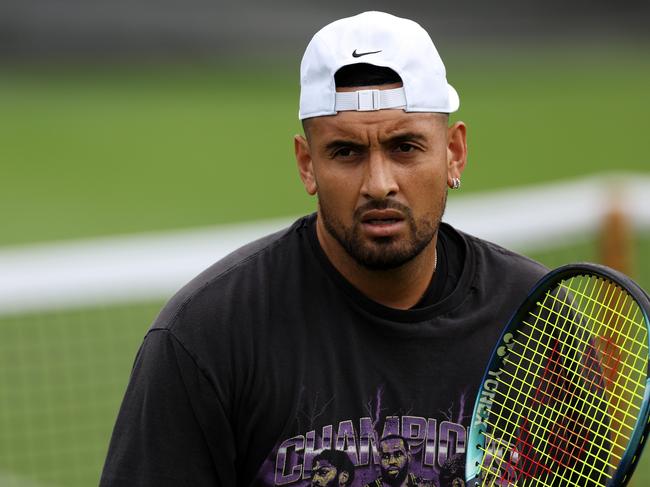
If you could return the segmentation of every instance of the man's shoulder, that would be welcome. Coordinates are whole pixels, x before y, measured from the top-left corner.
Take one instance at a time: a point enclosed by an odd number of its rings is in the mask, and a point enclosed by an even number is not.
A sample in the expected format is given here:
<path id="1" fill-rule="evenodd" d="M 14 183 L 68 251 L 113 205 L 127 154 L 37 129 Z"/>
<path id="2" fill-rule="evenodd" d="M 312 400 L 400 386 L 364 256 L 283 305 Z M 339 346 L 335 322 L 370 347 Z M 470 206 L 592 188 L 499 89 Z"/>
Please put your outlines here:
<path id="1" fill-rule="evenodd" d="M 195 315 L 212 310 L 218 310 L 222 303 L 242 304 L 271 279 L 275 280 L 283 278 L 278 274 L 291 270 L 303 244 L 300 233 L 308 226 L 310 216 L 299 218 L 290 226 L 244 245 L 210 266 L 181 288 L 167 303 L 154 323 L 154 328 L 173 328 L 181 314 L 190 312 Z"/>
<path id="2" fill-rule="evenodd" d="M 519 269 L 523 271 L 527 270 L 537 274 L 543 275 L 549 270 L 547 267 L 531 258 L 495 243 L 455 229 L 472 247 L 475 252 L 478 252 L 478 256 L 483 258 L 490 257 L 498 261 L 510 269 Z"/>
<path id="3" fill-rule="evenodd" d="M 469 254 L 469 260 L 475 269 L 477 279 L 484 282 L 492 282 L 496 279 L 504 283 L 517 284 L 530 287 L 540 279 L 549 271 L 547 267 L 531 258 L 492 242 L 464 232 L 447 225 L 450 230 L 456 232 L 466 243 Z"/>

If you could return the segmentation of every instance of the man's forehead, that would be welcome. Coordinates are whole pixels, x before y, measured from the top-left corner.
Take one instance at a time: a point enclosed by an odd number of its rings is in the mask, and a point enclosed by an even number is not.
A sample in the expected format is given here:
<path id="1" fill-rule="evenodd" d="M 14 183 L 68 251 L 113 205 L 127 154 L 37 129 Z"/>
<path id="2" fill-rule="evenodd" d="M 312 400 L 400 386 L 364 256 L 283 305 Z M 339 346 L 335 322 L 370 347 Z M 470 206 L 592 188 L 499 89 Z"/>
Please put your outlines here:
<path id="1" fill-rule="evenodd" d="M 381 447 L 383 451 L 390 450 L 388 451 L 393 451 L 397 449 L 406 450 L 403 439 L 398 438 L 391 438 L 381 442 Z"/>
<path id="2" fill-rule="evenodd" d="M 401 87 L 404 85 L 400 82 L 396 83 L 390 83 L 378 85 L 354 86 L 337 86 L 336 89 L 337 92 L 352 92 L 362 90 L 387 90 Z"/>
<path id="3" fill-rule="evenodd" d="M 324 459 L 320 459 L 316 461 L 316 463 L 313 470 L 316 470 L 322 468 L 334 468 L 334 466 L 328 461 Z"/>
<path id="4" fill-rule="evenodd" d="M 446 114 L 432 113 L 409 113 L 396 109 L 394 110 L 382 110 L 367 112 L 341 112 L 336 115 L 317 117 L 310 119 L 309 126 L 310 131 L 328 135 L 333 137 L 359 134 L 370 131 L 376 132 L 386 137 L 397 135 L 402 132 L 420 132 L 424 134 L 428 133 L 436 128 L 446 127 L 447 118 Z"/>

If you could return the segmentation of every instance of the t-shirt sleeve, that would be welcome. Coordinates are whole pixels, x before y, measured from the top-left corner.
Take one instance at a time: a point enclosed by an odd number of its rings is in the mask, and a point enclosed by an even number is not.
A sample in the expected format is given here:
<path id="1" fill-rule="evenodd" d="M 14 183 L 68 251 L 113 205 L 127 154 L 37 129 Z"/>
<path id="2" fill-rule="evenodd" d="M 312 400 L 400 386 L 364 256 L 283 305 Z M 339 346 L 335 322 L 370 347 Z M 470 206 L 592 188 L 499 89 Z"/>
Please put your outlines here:
<path id="1" fill-rule="evenodd" d="M 190 354 L 170 331 L 165 329 L 154 329 L 148 333 L 137 355 L 125 396 L 116 421 L 99 487 L 112 487 L 128 485 L 132 487 L 154 486 L 159 487 L 175 486 L 210 487 L 236 485 L 234 462 L 235 454 L 234 436 L 225 410 L 214 389 Z"/>

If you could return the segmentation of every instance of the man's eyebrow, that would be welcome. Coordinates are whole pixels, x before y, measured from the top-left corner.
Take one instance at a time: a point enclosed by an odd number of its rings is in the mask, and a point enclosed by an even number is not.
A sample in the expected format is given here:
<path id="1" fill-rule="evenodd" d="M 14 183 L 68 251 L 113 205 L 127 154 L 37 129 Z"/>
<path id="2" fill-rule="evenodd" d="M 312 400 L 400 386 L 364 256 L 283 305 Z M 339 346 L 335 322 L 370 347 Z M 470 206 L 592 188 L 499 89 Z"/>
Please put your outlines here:
<path id="1" fill-rule="evenodd" d="M 423 143 L 427 142 L 427 138 L 424 134 L 417 132 L 410 131 L 406 132 L 397 133 L 386 138 L 382 143 L 382 145 L 396 145 L 403 142 L 413 141 Z M 325 145 L 325 150 L 330 151 L 342 147 L 348 147 L 357 150 L 362 150 L 368 147 L 366 145 L 352 140 L 340 138 L 332 140 Z"/>
<path id="2" fill-rule="evenodd" d="M 325 150 L 330 151 L 342 147 L 347 147 L 358 150 L 366 149 L 366 146 L 357 142 L 351 140 L 341 139 L 336 139 L 329 142 L 325 145 Z"/>
<path id="3" fill-rule="evenodd" d="M 387 137 L 383 142 L 383 144 L 388 145 L 393 145 L 401 143 L 401 142 L 414 141 L 423 143 L 426 142 L 427 138 L 424 134 L 416 132 L 403 132 Z"/>

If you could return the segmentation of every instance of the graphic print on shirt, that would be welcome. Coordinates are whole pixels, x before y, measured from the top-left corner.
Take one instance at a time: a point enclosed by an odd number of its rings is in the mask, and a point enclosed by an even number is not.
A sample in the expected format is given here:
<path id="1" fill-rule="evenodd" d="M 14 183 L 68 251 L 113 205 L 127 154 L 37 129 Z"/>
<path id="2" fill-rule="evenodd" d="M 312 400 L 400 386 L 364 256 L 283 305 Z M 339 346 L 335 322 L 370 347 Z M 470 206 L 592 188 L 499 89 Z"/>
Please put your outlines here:
<path id="1" fill-rule="evenodd" d="M 308 405 L 299 411 L 295 420 L 298 434 L 280 440 L 258 473 L 256 485 L 299 487 L 313 486 L 324 487 L 380 487 L 385 486 L 464 487 L 464 469 L 468 414 L 464 395 L 451 402 L 447 410 L 429 412 L 429 416 L 398 409 L 391 412 L 391 405 L 385 403 L 383 391 L 380 387 L 361 409 L 363 413 L 360 417 L 338 419 L 327 424 L 322 424 L 333 404 L 333 398 L 312 397 Z"/>

